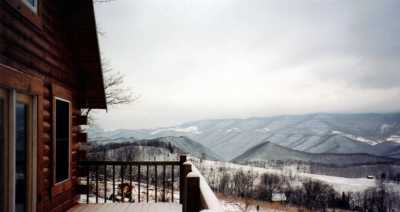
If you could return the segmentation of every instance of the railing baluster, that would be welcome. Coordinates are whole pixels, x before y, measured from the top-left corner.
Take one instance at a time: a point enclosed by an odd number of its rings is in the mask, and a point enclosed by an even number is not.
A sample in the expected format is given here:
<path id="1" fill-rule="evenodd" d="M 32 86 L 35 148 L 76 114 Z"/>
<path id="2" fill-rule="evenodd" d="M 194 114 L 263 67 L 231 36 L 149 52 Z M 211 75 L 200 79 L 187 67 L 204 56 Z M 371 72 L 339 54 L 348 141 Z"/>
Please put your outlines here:
<path id="1" fill-rule="evenodd" d="M 96 180 L 95 178 L 96 193 L 96 205 L 98 202 L 98 195 L 99 195 L 98 191 L 99 193 L 98 188 L 98 165 L 95 165 L 95 176 Z"/>
<path id="2" fill-rule="evenodd" d="M 113 163 L 112 168 L 113 169 L 112 172 L 113 173 L 112 176 L 113 183 L 112 181 L 113 186 L 112 191 L 113 192 L 112 195 L 113 196 L 112 199 L 114 203 L 115 201 L 115 166 Z"/>
<path id="3" fill-rule="evenodd" d="M 121 165 L 120 173 L 121 179 L 121 184 L 125 183 L 124 182 L 124 165 Z"/>
<path id="4" fill-rule="evenodd" d="M 140 188 L 141 184 L 140 186 L 141 181 L 140 183 L 141 179 L 141 167 L 139 163 L 138 168 L 138 202 L 140 202 L 141 201 L 140 196 Z"/>
<path id="5" fill-rule="evenodd" d="M 104 201 L 106 204 L 107 200 L 107 166 L 105 163 L 104 168 Z"/>
<path id="6" fill-rule="evenodd" d="M 184 204 L 184 180 L 186 176 L 184 176 L 183 169 L 183 165 L 186 161 L 187 159 L 186 155 L 182 155 L 180 156 L 179 167 L 179 196 L 180 204 Z"/>
<path id="7" fill-rule="evenodd" d="M 119 188 L 122 196 L 121 197 L 121 201 L 124 202 L 124 194 L 125 196 L 124 191 L 124 189 L 121 185 L 125 184 L 124 183 L 124 165 L 121 165 L 120 168 L 120 172 L 121 182 L 120 186 Z"/>
<path id="8" fill-rule="evenodd" d="M 154 202 L 174 202 L 176 198 L 174 191 L 175 189 L 175 178 L 180 176 L 181 167 L 184 160 L 178 161 L 106 161 L 83 161 L 79 164 L 87 175 L 82 178 L 86 180 L 86 190 L 83 194 L 86 198 L 86 204 L 103 202 L 101 199 L 104 194 L 104 203 L 113 202 L 137 202 L 152 202 L 154 197 Z M 112 184 L 112 191 L 108 191 L 108 184 Z M 136 200 L 133 190 L 139 193 Z M 142 167 L 146 166 L 146 171 L 142 171 Z M 141 192 L 145 193 L 146 197 L 142 197 Z M 112 177 L 108 172 L 108 168 L 110 169 L 110 174 L 112 171 Z M 179 187 L 184 186 L 185 185 L 179 183 Z M 137 178 L 133 175 L 137 173 Z M 137 166 L 137 171 L 136 173 L 135 167 Z M 171 175 L 167 173 L 171 171 Z M 90 199 L 91 195 L 94 199 Z"/>
<path id="9" fill-rule="evenodd" d="M 157 184 L 158 178 L 157 169 L 157 165 L 155 165 L 155 187 L 154 185 L 155 189 L 155 202 L 157 202 Z"/>
<path id="10" fill-rule="evenodd" d="M 173 164 L 171 168 L 172 170 L 171 176 L 172 174 L 171 181 L 171 194 L 172 198 L 171 196 L 172 200 L 172 204 L 174 201 L 174 166 Z"/>
<path id="11" fill-rule="evenodd" d="M 147 172 L 146 176 L 147 180 L 147 190 L 146 194 L 147 202 L 149 202 L 149 165 L 147 165 Z"/>
<path id="12" fill-rule="evenodd" d="M 129 194 L 130 194 L 129 198 L 129 202 L 132 202 L 132 189 L 133 191 L 132 187 L 133 189 L 132 184 L 132 165 L 129 165 L 130 179 L 129 178 L 130 184 L 129 190 L 130 188 Z"/>
<path id="13" fill-rule="evenodd" d="M 86 198 L 86 203 L 89 204 L 89 194 L 90 190 L 89 192 L 90 188 L 90 167 L 89 163 L 86 167 L 87 175 L 87 188 L 86 193 L 87 191 L 86 195 L 87 199 Z"/>
<path id="14" fill-rule="evenodd" d="M 165 202 L 165 193 L 166 179 L 166 172 L 165 174 L 166 170 L 166 166 L 164 164 L 163 167 L 163 189 L 162 193 L 163 191 L 162 201 Z"/>

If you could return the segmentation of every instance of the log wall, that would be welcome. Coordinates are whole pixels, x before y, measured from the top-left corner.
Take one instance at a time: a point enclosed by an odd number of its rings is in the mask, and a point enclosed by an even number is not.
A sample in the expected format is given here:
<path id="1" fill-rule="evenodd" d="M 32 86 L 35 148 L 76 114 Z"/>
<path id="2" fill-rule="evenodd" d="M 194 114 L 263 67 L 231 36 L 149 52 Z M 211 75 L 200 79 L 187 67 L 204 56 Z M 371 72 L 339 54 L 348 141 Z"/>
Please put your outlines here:
<path id="1" fill-rule="evenodd" d="M 75 203 L 77 195 L 76 187 L 77 175 L 78 140 L 79 128 L 78 123 L 80 107 L 79 78 L 80 72 L 71 46 L 68 41 L 68 33 L 65 26 L 64 13 L 61 1 L 47 0 L 41 0 L 38 15 L 40 22 L 34 22 L 19 12 L 18 5 L 22 0 L 0 0 L 0 65 L 4 68 L 0 68 L 0 86 L 7 87 L 11 80 L 6 77 L 16 75 L 31 76 L 41 82 L 36 86 L 40 86 L 43 92 L 37 96 L 38 100 L 38 145 L 37 207 L 37 211 L 64 211 Z M 54 98 L 61 88 L 72 101 L 72 114 L 71 167 L 71 179 L 59 185 L 54 185 L 53 178 L 53 103 Z M 23 88 L 17 91 L 23 93 L 29 90 Z M 17 88 L 12 85 L 10 87 Z"/>

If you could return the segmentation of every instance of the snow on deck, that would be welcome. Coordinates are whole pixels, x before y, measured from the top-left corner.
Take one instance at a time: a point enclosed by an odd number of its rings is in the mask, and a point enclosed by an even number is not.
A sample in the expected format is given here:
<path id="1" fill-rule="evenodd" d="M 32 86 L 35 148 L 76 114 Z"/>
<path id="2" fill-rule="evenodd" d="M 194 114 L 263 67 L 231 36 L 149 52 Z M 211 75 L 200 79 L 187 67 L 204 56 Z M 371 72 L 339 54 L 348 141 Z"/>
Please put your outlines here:
<path id="1" fill-rule="evenodd" d="M 79 204 L 72 208 L 67 211 L 70 212 L 95 212 L 93 211 L 100 212 L 155 212 L 182 212 L 182 205 L 175 203 L 108 203 L 106 204 Z"/>

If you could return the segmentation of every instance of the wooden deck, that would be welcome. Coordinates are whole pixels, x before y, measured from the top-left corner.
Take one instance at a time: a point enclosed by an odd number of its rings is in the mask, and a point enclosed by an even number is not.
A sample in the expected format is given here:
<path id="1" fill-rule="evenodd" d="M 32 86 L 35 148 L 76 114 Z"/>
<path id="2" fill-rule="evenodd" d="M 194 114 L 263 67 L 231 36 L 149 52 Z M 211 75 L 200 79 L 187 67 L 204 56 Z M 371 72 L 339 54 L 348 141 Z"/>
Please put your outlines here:
<path id="1" fill-rule="evenodd" d="M 109 203 L 105 204 L 79 204 L 67 211 L 69 212 L 182 212 L 182 207 L 180 204 L 172 203 Z"/>

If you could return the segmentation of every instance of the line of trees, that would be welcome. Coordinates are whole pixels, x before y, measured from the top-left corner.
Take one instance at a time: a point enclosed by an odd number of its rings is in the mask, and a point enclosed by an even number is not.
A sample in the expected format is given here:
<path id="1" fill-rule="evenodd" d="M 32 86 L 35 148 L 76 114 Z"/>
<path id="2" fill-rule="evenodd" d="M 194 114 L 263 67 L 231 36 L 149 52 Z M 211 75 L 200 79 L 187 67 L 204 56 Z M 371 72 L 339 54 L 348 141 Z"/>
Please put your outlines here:
<path id="1" fill-rule="evenodd" d="M 291 170 L 299 172 L 343 177 L 352 178 L 360 178 L 369 176 L 373 176 L 375 178 L 381 178 L 387 181 L 395 182 L 400 184 L 400 164 L 396 163 L 371 163 L 352 165 L 342 165 L 328 164 L 314 163 L 302 161 L 290 160 L 282 161 L 284 160 L 270 160 L 266 161 L 256 161 L 242 162 L 239 164 L 247 165 L 255 167 L 268 168 L 278 169 L 284 171 Z"/>
<path id="2" fill-rule="evenodd" d="M 229 169 L 225 167 L 216 168 L 212 167 L 207 168 L 199 164 L 202 173 L 204 174 L 213 190 L 229 196 L 234 196 L 246 199 L 247 198 L 266 201 L 273 201 L 273 194 L 285 195 L 283 200 L 282 198 L 282 203 L 292 205 L 310 210 L 325 211 L 329 208 L 343 209 L 348 210 L 379 212 L 392 211 L 396 211 L 400 210 L 400 197 L 399 192 L 392 189 L 388 184 L 381 180 L 377 180 L 377 186 L 361 192 L 345 192 L 339 193 L 329 184 L 319 181 L 311 179 L 272 173 L 264 173 L 260 175 L 251 170 L 236 169 Z"/>

